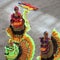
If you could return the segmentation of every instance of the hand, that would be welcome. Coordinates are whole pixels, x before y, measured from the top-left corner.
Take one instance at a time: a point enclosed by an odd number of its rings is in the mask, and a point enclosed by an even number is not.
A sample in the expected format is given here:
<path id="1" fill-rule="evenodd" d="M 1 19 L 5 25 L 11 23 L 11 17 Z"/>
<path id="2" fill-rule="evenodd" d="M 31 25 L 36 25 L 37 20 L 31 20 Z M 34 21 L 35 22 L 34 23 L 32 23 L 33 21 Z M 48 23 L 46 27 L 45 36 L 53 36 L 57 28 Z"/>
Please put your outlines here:
<path id="1" fill-rule="evenodd" d="M 41 51 L 45 51 L 47 49 L 45 48 L 40 48 Z"/>

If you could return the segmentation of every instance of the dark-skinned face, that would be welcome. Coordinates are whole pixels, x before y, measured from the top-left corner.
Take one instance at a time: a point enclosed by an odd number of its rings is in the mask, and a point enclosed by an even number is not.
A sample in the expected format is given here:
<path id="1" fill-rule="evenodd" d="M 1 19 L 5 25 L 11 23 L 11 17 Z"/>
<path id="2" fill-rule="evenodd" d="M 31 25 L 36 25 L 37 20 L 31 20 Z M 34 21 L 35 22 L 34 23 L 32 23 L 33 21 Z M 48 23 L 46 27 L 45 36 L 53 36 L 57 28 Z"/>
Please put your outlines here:
<path id="1" fill-rule="evenodd" d="M 15 10 L 15 13 L 18 13 L 19 10 L 17 10 L 19 9 Z"/>
<path id="2" fill-rule="evenodd" d="M 48 33 L 47 31 L 44 35 L 45 38 L 48 38 Z"/>

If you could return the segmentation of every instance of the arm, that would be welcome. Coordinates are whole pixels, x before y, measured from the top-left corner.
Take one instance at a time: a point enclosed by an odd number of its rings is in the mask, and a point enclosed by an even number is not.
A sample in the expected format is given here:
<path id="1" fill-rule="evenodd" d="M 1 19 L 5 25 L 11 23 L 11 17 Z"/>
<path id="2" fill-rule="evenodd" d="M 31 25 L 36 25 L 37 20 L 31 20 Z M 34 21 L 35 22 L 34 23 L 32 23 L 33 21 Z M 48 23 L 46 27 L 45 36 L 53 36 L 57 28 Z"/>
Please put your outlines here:
<path id="1" fill-rule="evenodd" d="M 26 32 L 30 31 L 31 27 L 30 26 L 28 18 L 27 20 L 27 15 L 29 12 L 29 10 L 24 10 L 23 15 L 24 20 L 25 20 Z"/>
<path id="2" fill-rule="evenodd" d="M 29 12 L 30 11 L 25 9 L 23 13 L 23 17 L 26 23 L 28 21 L 27 16 L 27 15 Z"/>

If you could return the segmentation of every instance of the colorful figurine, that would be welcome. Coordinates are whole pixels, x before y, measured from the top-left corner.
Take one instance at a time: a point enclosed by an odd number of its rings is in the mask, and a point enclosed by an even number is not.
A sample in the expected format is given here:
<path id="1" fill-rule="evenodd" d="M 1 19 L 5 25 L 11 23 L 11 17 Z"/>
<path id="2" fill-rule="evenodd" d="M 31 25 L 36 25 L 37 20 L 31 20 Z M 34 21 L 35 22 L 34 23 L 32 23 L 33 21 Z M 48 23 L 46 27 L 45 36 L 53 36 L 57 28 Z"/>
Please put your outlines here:
<path id="1" fill-rule="evenodd" d="M 53 29 L 52 33 L 51 38 L 48 38 L 48 32 L 44 32 L 44 37 L 40 38 L 41 46 L 40 50 L 41 52 L 40 56 L 37 56 L 37 60 L 60 60 L 60 33 L 55 30 L 57 29 Z"/>
<path id="2" fill-rule="evenodd" d="M 53 50 L 53 44 L 51 40 L 48 36 L 48 32 L 46 32 L 48 31 L 44 32 L 44 37 L 40 38 L 41 46 L 40 50 L 41 52 L 41 60 L 53 60 L 54 59 Z"/>
<path id="3" fill-rule="evenodd" d="M 28 26 L 26 24 L 27 18 L 26 17 L 26 13 L 28 12 L 24 12 L 25 15 L 23 17 L 19 11 L 19 9 L 16 5 L 14 8 L 15 14 L 14 12 L 11 16 L 10 25 L 6 30 L 7 34 L 10 38 L 8 41 L 9 43 L 10 39 L 12 41 L 14 45 L 16 45 L 18 49 L 16 49 L 20 52 L 18 54 L 14 48 L 14 51 L 17 53 L 15 57 L 12 57 L 16 54 L 12 53 L 13 51 L 12 49 L 12 51 L 8 53 L 11 55 L 5 55 L 7 60 L 10 60 L 8 59 L 13 60 L 23 60 L 21 59 L 26 60 L 32 60 L 34 55 L 35 49 L 35 45 L 33 39 L 27 34 L 28 28 L 27 29 Z M 5 49 L 6 52 L 7 48 L 7 46 Z M 13 55 L 10 54 L 11 52 L 12 54 Z M 25 21 L 25 19 L 26 19 L 26 20 Z M 26 26 L 27 26 L 27 27 L 26 28 Z M 9 46 L 9 48 L 10 48 L 10 47 Z M 7 58 L 7 56 L 8 56 L 8 57 Z"/>
<path id="4" fill-rule="evenodd" d="M 19 9 L 16 5 L 14 8 L 15 14 L 14 12 L 11 16 L 10 25 L 10 27 L 13 32 L 13 34 L 22 35 L 24 34 L 25 30 L 26 27 L 24 23 L 25 23 L 25 22 L 20 12 L 19 13 Z"/>

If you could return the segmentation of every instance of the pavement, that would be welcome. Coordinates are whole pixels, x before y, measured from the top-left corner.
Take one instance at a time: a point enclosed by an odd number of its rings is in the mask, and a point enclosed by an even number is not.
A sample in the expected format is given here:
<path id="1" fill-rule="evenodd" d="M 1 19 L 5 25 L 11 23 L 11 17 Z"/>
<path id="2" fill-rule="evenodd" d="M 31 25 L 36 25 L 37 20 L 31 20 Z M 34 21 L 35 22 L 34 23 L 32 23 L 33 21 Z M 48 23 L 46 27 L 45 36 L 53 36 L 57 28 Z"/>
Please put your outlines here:
<path id="1" fill-rule="evenodd" d="M 39 37 L 43 36 L 43 32 L 46 31 L 50 32 L 49 33 L 49 36 L 51 36 L 51 33 L 54 28 L 56 28 L 59 33 L 60 31 L 60 27 L 59 29 L 60 25 L 60 0 L 31 0 L 33 1 L 29 0 L 4 0 L 6 1 L 0 0 L 0 60 L 5 60 L 4 53 L 4 47 L 7 43 L 7 41 L 9 38 L 7 35 L 5 30 L 9 25 L 10 16 L 13 11 L 13 8 L 16 4 L 17 6 L 18 1 L 24 1 L 32 4 L 38 7 L 40 9 L 37 11 L 31 11 L 28 15 L 28 20 L 30 21 L 31 29 L 28 33 L 30 36 L 31 34 L 31 36 L 34 40 L 36 47 L 35 55 L 33 60 L 36 60 L 36 58 L 39 54 L 40 56 L 40 49 L 39 51 L 40 45 Z M 19 10 L 22 12 L 22 9 Z"/>

